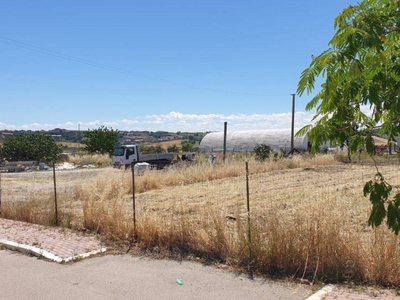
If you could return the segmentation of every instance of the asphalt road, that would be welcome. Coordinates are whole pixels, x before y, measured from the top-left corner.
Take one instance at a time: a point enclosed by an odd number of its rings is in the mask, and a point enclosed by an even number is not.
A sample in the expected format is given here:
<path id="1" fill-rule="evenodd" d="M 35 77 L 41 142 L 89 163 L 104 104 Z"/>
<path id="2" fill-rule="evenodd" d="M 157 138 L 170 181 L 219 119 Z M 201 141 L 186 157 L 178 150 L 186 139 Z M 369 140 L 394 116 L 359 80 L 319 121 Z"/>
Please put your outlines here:
<path id="1" fill-rule="evenodd" d="M 50 299 L 87 300 L 94 299 L 98 300 L 105 299 L 250 299 L 287 299 L 296 300 L 305 299 L 313 293 L 310 286 L 290 283 L 267 281 L 260 279 L 250 280 L 245 276 L 241 276 L 219 269 L 191 262 L 182 262 L 134 257 L 130 255 L 110 255 L 96 257 L 68 264 L 60 264 L 43 260 L 7 250 L 0 250 L 0 299 L 4 300 L 9 299 L 39 299 L 43 300 Z"/>

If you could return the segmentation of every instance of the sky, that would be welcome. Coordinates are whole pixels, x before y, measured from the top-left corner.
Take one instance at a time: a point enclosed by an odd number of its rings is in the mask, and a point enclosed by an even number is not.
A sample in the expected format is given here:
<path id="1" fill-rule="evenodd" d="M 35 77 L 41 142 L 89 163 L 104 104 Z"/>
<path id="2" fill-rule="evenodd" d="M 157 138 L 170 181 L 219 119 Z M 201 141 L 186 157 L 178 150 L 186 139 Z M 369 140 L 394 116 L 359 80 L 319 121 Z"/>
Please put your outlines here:
<path id="1" fill-rule="evenodd" d="M 329 42 L 334 34 L 334 19 L 346 6 L 358 3 L 352 0 L 245 0 L 48 0 L 2 1 L 0 9 L 0 130 L 50 130 L 56 128 L 75 130 L 95 129 L 104 126 L 122 131 L 126 130 L 184 132 L 223 131 L 225 121 L 229 130 L 272 129 L 291 128 L 292 106 L 301 72 L 309 66 L 312 57 L 329 48 Z M 304 110 L 313 95 L 295 95 L 295 128 L 311 123 L 314 112 Z"/>

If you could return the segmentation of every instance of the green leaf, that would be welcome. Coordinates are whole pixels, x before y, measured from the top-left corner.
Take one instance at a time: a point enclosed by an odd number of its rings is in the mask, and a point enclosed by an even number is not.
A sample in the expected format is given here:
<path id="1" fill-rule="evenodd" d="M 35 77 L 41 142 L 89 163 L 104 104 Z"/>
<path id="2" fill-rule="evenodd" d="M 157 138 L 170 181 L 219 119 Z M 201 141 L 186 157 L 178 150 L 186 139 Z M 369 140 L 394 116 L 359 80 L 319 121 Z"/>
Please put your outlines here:
<path id="1" fill-rule="evenodd" d="M 296 137 L 306 136 L 311 129 L 312 129 L 312 125 L 307 125 L 298 130 L 295 134 Z"/>
<path id="2" fill-rule="evenodd" d="M 309 140 L 312 144 L 312 151 L 315 152 L 322 143 L 328 141 L 336 143 L 348 143 L 350 152 L 355 152 L 365 146 L 367 153 L 372 156 L 376 155 L 372 133 L 379 124 L 381 133 L 388 137 L 388 141 L 394 141 L 400 133 L 400 26 L 399 1 L 387 0 L 365 0 L 356 5 L 350 5 L 346 8 L 335 18 L 334 25 L 336 31 L 329 43 L 329 48 L 318 55 L 314 56 L 308 68 L 303 71 L 299 79 L 297 91 L 299 95 L 315 92 L 316 94 L 306 105 L 306 111 L 316 110 L 310 125 L 303 127 L 297 134 L 309 134 Z M 397 234 L 399 230 L 399 213 L 400 195 L 391 199 L 392 186 L 385 181 L 382 175 L 378 172 L 373 180 L 366 183 L 363 190 L 364 196 L 369 198 L 372 205 L 369 221 L 370 226 L 379 226 L 387 216 L 387 226 Z M 323 79 L 321 86 L 316 89 L 316 81 Z M 370 108 L 370 113 L 364 113 L 364 106 Z"/>
<path id="3" fill-rule="evenodd" d="M 396 205 L 396 203 L 392 202 L 388 204 L 387 213 L 387 224 L 388 228 L 392 230 L 397 236 L 400 230 L 400 213 L 399 206 Z"/>
<path id="4" fill-rule="evenodd" d="M 371 155 L 375 155 L 375 145 L 373 137 L 370 135 L 365 138 L 365 142 L 367 153 Z"/>
<path id="5" fill-rule="evenodd" d="M 372 180 L 371 180 L 367 182 L 364 186 L 363 192 L 364 196 L 365 197 L 366 197 L 371 193 L 373 182 Z"/>
<path id="6" fill-rule="evenodd" d="M 378 201 L 373 204 L 368 222 L 368 225 L 373 227 L 377 227 L 381 225 L 383 221 L 386 216 L 386 210 L 384 205 L 383 202 L 379 201 Z"/>
<path id="7" fill-rule="evenodd" d="M 394 203 L 396 207 L 400 207 L 400 193 L 397 193 L 394 198 Z"/>

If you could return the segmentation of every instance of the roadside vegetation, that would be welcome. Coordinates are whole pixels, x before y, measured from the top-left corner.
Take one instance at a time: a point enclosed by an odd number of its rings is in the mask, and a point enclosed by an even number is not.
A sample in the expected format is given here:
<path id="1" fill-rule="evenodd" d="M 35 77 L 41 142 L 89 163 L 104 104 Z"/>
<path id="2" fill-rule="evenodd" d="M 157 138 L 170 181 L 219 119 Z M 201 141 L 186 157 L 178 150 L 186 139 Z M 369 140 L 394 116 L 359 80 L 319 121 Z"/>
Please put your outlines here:
<path id="1" fill-rule="evenodd" d="M 400 262 L 398 237 L 384 227 L 373 229 L 367 225 L 370 202 L 362 196 L 363 179 L 375 173 L 367 157 L 361 157 L 359 163 L 346 164 L 341 162 L 341 153 L 329 155 L 318 155 L 312 158 L 307 155 L 276 159 L 272 156 L 262 162 L 249 155 L 228 156 L 224 164 L 218 155 L 216 164 L 210 164 L 207 157 L 200 155 L 196 163 L 180 162 L 164 170 L 151 170 L 135 176 L 135 227 L 133 222 L 132 173 L 107 167 L 90 170 L 57 171 L 59 219 L 61 226 L 98 233 L 101 238 L 118 249 L 160 257 L 169 257 L 177 259 L 193 259 L 211 263 L 216 263 L 241 272 L 250 272 L 257 275 L 289 277 L 312 283 L 320 281 L 331 282 L 368 283 L 400 287 Z M 51 172 L 33 172 L 29 174 L 4 174 L 2 180 L 3 192 L 2 217 L 50 225 L 55 224 L 54 211 L 54 199 Z M 382 167 L 389 179 L 398 176 L 397 156 L 380 158 Z M 248 222 L 246 204 L 246 160 L 249 167 L 250 228 Z"/>
<path id="2" fill-rule="evenodd" d="M 315 110 L 314 123 L 303 127 L 297 134 L 308 134 L 312 151 L 318 151 L 327 140 L 337 145 L 348 145 L 347 153 L 338 152 L 332 155 L 300 156 L 286 156 L 271 153 L 268 145 L 259 145 L 254 156 L 244 154 L 227 157 L 224 164 L 219 156 L 215 164 L 200 156 L 195 163 L 182 161 L 164 170 L 151 170 L 133 176 L 131 172 L 109 168 L 58 172 L 58 177 L 59 225 L 74 229 L 91 231 L 124 250 L 149 254 L 153 256 L 192 259 L 221 264 L 238 271 L 259 275 L 292 277 L 307 283 L 326 282 L 368 283 L 400 288 L 400 192 L 397 184 L 399 154 L 378 158 L 373 138 L 376 130 L 392 144 L 400 134 L 400 108 L 398 96 L 400 92 L 399 29 L 400 16 L 398 2 L 386 0 L 364 0 L 343 10 L 334 21 L 336 32 L 330 42 L 329 49 L 312 58 L 309 66 L 301 75 L 297 92 L 300 96 L 313 93 L 317 82 L 322 78 L 327 78 L 306 107 L 307 111 Z M 52 180 L 50 172 L 33 172 L 29 174 L 7 174 L 2 179 L 1 217 L 49 225 L 56 224 Z M 172 151 L 195 151 L 195 144 L 201 137 L 193 135 L 179 145 L 170 145 Z M 89 142 L 84 149 L 91 153 L 111 153 L 112 146 L 99 147 L 95 137 L 87 136 Z M 0 156 L 7 159 L 16 152 L 5 141 Z M 156 139 L 160 139 L 166 132 L 150 133 Z M 111 141 L 115 144 L 116 132 L 111 132 Z M 105 158 L 98 166 L 110 165 Z M 84 156 L 77 156 L 81 163 Z"/>

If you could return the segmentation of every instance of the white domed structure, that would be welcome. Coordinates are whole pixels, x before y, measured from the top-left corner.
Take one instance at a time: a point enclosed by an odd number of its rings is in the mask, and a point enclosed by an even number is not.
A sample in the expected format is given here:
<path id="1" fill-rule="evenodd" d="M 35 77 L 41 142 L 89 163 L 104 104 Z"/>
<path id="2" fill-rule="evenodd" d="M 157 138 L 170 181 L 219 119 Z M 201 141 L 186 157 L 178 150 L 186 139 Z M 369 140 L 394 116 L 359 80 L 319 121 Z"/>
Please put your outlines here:
<path id="1" fill-rule="evenodd" d="M 226 141 L 226 150 L 229 152 L 245 152 L 247 151 L 252 152 L 254 148 L 262 144 L 269 146 L 272 150 L 277 151 L 283 150 L 287 152 L 291 151 L 291 129 L 275 129 L 271 130 L 251 130 L 227 132 Z M 201 152 L 219 152 L 223 151 L 224 143 L 224 132 L 213 132 L 205 135 L 201 142 L 199 147 Z M 301 152 L 307 151 L 309 148 L 308 139 L 308 135 L 298 137 L 294 136 L 294 148 Z M 295 129 L 294 133 L 298 132 Z"/>

